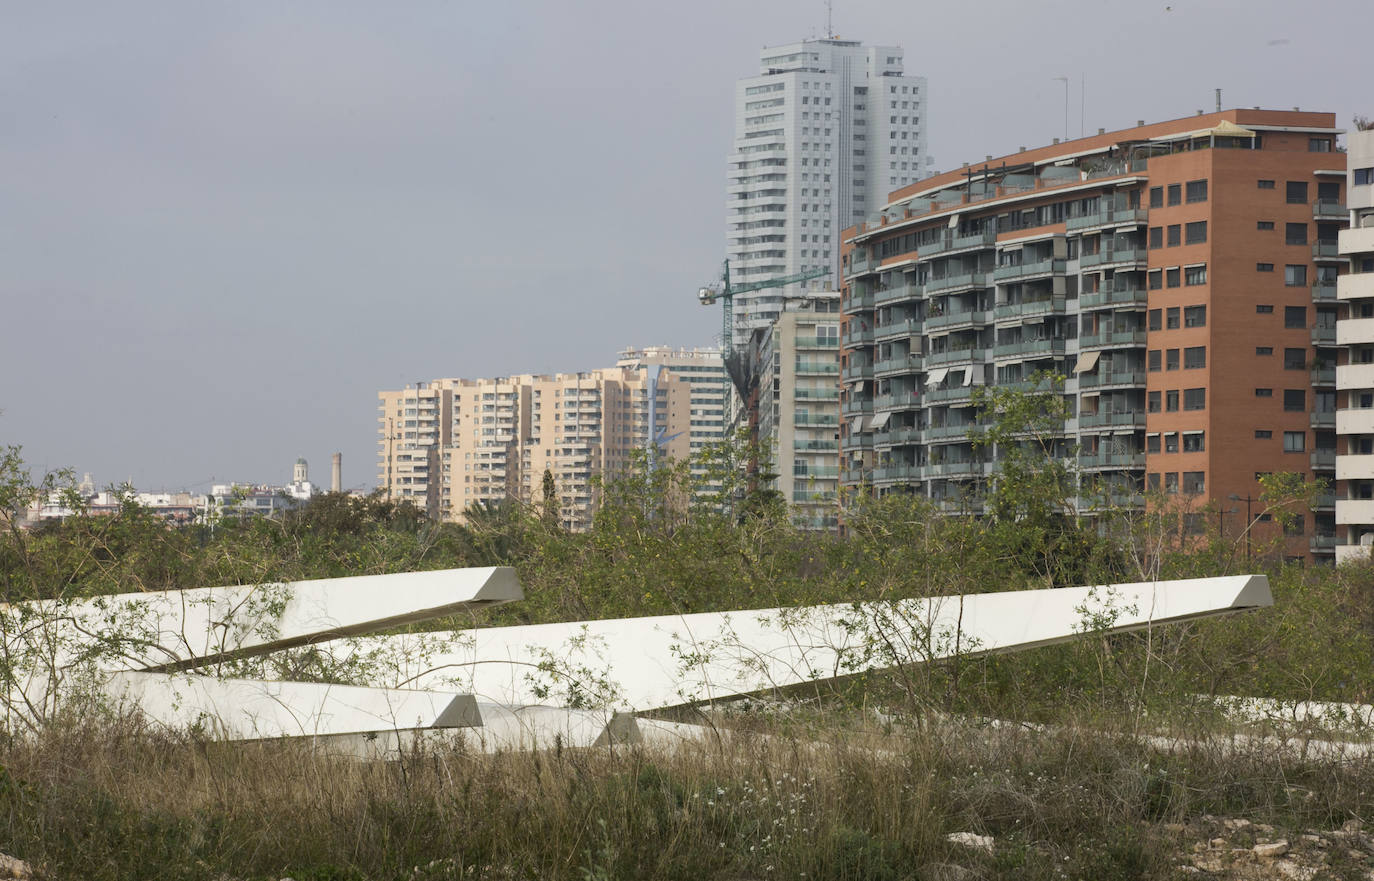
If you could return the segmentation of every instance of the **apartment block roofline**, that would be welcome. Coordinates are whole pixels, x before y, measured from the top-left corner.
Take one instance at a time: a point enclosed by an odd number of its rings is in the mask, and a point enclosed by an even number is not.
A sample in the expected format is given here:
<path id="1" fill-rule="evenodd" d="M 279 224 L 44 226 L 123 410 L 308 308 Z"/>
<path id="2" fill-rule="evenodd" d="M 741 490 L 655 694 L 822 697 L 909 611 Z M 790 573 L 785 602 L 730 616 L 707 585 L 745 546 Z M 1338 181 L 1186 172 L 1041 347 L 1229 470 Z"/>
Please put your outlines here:
<path id="1" fill-rule="evenodd" d="M 967 180 L 970 167 L 979 175 L 984 168 L 1007 166 L 1034 167 L 1109 151 L 1124 142 L 1147 142 L 1212 128 L 1224 121 L 1246 128 L 1262 130 L 1307 131 L 1314 133 L 1343 134 L 1344 130 L 1337 128 L 1335 114 L 1328 112 L 1268 110 L 1232 108 L 1228 110 L 1158 122 L 1083 137 L 993 158 L 925 179 L 890 193 L 889 207 L 913 197 L 926 196 Z"/>

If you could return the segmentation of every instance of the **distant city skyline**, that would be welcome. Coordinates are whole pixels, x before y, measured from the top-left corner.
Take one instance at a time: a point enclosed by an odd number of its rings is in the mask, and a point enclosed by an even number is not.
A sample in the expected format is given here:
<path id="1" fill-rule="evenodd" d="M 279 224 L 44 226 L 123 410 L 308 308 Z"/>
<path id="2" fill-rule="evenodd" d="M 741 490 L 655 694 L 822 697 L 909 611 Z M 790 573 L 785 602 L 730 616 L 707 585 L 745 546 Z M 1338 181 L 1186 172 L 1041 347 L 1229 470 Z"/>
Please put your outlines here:
<path id="1" fill-rule="evenodd" d="M 196 488 L 214 482 L 283 480 L 297 455 L 319 464 L 341 450 L 345 488 L 373 486 L 375 391 L 437 376 L 562 372 L 597 367 L 624 347 L 712 345 L 721 313 L 697 305 L 696 289 L 715 278 L 727 247 L 721 226 L 722 160 L 731 151 L 733 83 L 756 71 L 760 48 L 825 36 L 825 3 L 604 4 L 590 8 L 535 2 L 476 7 L 422 0 L 400 7 L 372 3 L 196 5 L 136 2 L 11 7 L 0 37 L 0 297 L 6 320 L 0 382 L 0 443 L 19 443 L 34 469 L 65 468 L 148 490 Z M 1330 2 L 1314 16 L 1285 3 L 1186 3 L 1128 5 L 1051 2 L 918 7 L 860 1 L 835 7 L 834 30 L 843 38 L 905 47 L 905 70 L 928 78 L 929 149 L 938 170 L 1071 135 L 1211 110 L 1219 86 L 1223 105 L 1334 111 L 1341 126 L 1373 109 L 1358 77 L 1337 74 L 1363 51 L 1364 3 Z M 1120 62 L 1115 46 L 1142 46 L 1189 62 L 1142 72 Z"/>

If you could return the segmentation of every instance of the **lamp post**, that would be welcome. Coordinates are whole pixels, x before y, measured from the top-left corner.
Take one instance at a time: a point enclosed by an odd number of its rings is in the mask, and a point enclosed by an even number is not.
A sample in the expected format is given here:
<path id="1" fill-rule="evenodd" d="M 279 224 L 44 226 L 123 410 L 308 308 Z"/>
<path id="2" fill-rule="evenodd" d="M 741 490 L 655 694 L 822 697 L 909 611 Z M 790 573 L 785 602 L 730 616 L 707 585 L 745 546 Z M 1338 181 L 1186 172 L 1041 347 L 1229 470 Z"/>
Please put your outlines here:
<path id="1" fill-rule="evenodd" d="M 1066 142 L 1069 138 L 1069 78 L 1066 76 L 1053 77 L 1057 81 L 1062 81 L 1064 85 L 1065 100 L 1064 131 L 1065 129 L 1064 139 Z"/>
<path id="2" fill-rule="evenodd" d="M 1251 559 L 1251 530 L 1254 521 L 1252 514 L 1252 503 L 1260 500 L 1248 495 L 1242 496 L 1232 493 L 1227 497 L 1232 501 L 1244 501 L 1246 505 L 1247 524 L 1245 529 L 1246 549 L 1246 558 L 1248 563 Z"/>
<path id="3" fill-rule="evenodd" d="M 1218 536 L 1219 540 L 1224 540 L 1225 535 L 1224 528 L 1224 518 L 1228 515 L 1237 513 L 1238 509 L 1233 507 L 1228 510 L 1223 509 L 1219 507 L 1218 509 L 1219 531 Z"/>

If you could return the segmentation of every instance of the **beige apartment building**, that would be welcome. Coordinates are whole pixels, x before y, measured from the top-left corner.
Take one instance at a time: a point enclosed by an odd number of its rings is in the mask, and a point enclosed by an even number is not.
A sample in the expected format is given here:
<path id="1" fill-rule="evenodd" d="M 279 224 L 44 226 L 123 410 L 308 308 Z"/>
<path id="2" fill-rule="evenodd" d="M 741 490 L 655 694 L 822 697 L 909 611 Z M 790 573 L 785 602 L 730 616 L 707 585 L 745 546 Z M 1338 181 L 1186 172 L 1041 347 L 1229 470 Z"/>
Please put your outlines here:
<path id="1" fill-rule="evenodd" d="M 758 436 L 770 445 L 775 487 L 786 499 L 793 522 L 808 529 L 833 529 L 838 527 L 840 322 L 840 293 L 836 292 L 813 292 L 783 299 L 778 315 L 767 329 L 755 333 L 752 355 L 759 378 Z"/>
<path id="2" fill-rule="evenodd" d="M 597 503 L 594 479 L 618 473 L 655 439 L 660 454 L 679 459 L 722 435 L 718 415 L 725 376 L 719 353 L 713 350 L 646 349 L 625 351 L 616 367 L 576 373 L 472 379 L 441 379 L 379 394 L 379 485 L 391 499 L 412 501 L 436 518 L 462 522 L 467 509 L 511 499 L 536 506 L 542 503 L 545 471 L 553 474 L 561 521 L 570 530 L 589 526 Z"/>

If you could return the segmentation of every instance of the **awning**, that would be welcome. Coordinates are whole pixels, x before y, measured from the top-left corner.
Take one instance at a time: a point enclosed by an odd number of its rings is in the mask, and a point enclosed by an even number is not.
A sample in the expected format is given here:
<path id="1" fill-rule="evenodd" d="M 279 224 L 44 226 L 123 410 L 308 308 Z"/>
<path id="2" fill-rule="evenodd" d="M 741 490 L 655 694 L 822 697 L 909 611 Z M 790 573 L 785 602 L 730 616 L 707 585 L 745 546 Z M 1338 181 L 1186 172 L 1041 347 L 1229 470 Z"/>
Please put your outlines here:
<path id="1" fill-rule="evenodd" d="M 885 411 L 877 414 L 871 419 L 870 429 L 877 430 L 883 428 L 889 420 L 891 415 L 891 411 Z"/>
<path id="2" fill-rule="evenodd" d="M 959 222 L 959 216 L 957 213 L 950 216 L 948 224 L 948 228 L 952 230 L 958 228 Z"/>
<path id="3" fill-rule="evenodd" d="M 858 416 L 853 418 L 850 428 L 852 434 L 857 434 L 863 430 L 864 416 Z"/>
<path id="4" fill-rule="evenodd" d="M 1075 373 L 1081 373 L 1091 371 L 1096 367 L 1100 355 L 1099 351 L 1094 350 L 1082 353 L 1075 368 Z"/>
<path id="5" fill-rule="evenodd" d="M 982 371 L 978 369 L 974 369 L 972 372 L 973 378 L 972 384 L 979 386 L 986 385 Z"/>
<path id="6" fill-rule="evenodd" d="M 1199 137 L 1231 137 L 1254 138 L 1257 133 L 1227 120 L 1222 120 L 1215 127 L 1175 134 L 1163 135 L 1151 139 L 1152 142 L 1164 142 L 1182 140 L 1189 140 Z"/>
<path id="7" fill-rule="evenodd" d="M 944 380 L 949 371 L 949 368 L 936 368 L 929 372 L 927 378 L 927 387 L 934 387 Z"/>
<path id="8" fill-rule="evenodd" d="M 964 376 L 962 386 L 968 387 L 972 385 L 975 368 L 970 367 L 964 371 Z"/>

